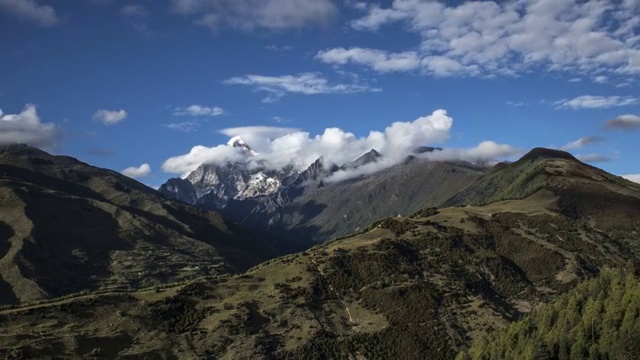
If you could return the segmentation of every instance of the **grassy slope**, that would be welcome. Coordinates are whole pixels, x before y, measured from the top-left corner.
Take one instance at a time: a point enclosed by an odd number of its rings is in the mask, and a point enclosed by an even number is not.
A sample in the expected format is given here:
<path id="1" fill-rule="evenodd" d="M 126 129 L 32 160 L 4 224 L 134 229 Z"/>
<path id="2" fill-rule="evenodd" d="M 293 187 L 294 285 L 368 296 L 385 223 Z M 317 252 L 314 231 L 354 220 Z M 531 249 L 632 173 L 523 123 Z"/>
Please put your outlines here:
<path id="1" fill-rule="evenodd" d="M 558 196 L 544 191 L 524 200 L 502 202 L 483 207 L 452 208 L 423 212 L 417 217 L 388 219 L 375 225 L 367 232 L 264 263 L 240 276 L 204 279 L 180 286 L 122 294 L 89 295 L 27 308 L 8 309 L 0 314 L 0 322 L 6 334 L 0 341 L 4 353 L 32 357 L 54 350 L 71 357 L 102 351 L 114 356 L 137 358 L 147 356 L 204 357 L 213 355 L 225 359 L 273 358 L 312 359 L 341 358 L 363 356 L 368 359 L 453 358 L 458 351 L 483 334 L 501 328 L 542 303 L 551 301 L 583 279 L 597 274 L 600 268 L 622 266 L 633 258 L 625 244 L 615 241 L 608 232 L 590 227 L 589 223 L 560 214 L 556 211 Z"/>

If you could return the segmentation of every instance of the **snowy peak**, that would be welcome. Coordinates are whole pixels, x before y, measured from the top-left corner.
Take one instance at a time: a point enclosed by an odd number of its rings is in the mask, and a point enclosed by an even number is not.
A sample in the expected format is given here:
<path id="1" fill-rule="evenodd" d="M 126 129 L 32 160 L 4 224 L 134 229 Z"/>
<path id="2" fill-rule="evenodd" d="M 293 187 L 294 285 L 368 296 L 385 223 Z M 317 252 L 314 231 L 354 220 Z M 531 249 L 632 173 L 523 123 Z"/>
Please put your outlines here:
<path id="1" fill-rule="evenodd" d="M 257 152 L 256 152 L 248 146 L 240 136 L 235 136 L 229 140 L 227 144 L 228 146 L 241 148 L 244 150 L 247 155 L 254 156 L 258 154 Z"/>

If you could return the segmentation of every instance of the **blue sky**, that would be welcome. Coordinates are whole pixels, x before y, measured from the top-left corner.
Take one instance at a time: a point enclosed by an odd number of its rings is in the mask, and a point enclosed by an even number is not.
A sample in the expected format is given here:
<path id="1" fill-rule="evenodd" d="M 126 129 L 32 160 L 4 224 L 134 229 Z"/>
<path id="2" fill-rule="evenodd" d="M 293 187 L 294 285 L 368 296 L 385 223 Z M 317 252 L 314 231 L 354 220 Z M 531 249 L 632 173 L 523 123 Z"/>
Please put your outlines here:
<path id="1" fill-rule="evenodd" d="M 398 158 L 413 145 L 436 145 L 449 150 L 448 156 L 472 161 L 513 159 L 534 146 L 563 148 L 598 167 L 619 175 L 640 174 L 640 88 L 640 2 L 636 0 L 610 1 L 530 0 L 513 1 L 443 2 L 408 0 L 365 2 L 341 0 L 85 0 L 0 0 L 0 143 L 21 141 L 103 167 L 125 172 L 152 186 L 191 170 L 201 162 L 231 160 L 235 155 L 224 146 L 231 136 L 239 135 L 276 165 L 296 158 L 297 167 L 322 154 L 338 162 L 357 157 L 370 146 Z"/>

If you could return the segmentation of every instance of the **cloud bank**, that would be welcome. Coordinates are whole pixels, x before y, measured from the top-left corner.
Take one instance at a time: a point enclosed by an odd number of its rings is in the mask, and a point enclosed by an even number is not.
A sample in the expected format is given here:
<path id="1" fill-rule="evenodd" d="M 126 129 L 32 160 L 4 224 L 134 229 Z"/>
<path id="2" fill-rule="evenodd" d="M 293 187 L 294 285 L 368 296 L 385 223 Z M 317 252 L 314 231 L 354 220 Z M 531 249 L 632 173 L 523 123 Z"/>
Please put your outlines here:
<path id="1" fill-rule="evenodd" d="M 384 64 L 390 59 L 403 58 L 411 59 L 405 65 L 394 69 L 408 71 L 416 70 L 434 76 L 514 76 L 542 68 L 548 71 L 591 75 L 595 72 L 599 79 L 640 74 L 640 38 L 636 30 L 640 21 L 638 2 L 633 0 L 620 1 L 610 0 L 587 1 L 571 0 L 467 1 L 454 1 L 394 0 L 384 7 L 372 2 L 359 2 L 354 8 L 363 12 L 363 16 L 350 23 L 351 29 L 375 32 L 388 25 L 399 24 L 407 31 L 419 35 L 419 41 L 408 51 L 394 52 L 380 49 L 350 48 L 325 49 L 317 58 L 321 61 L 338 65 L 357 64 L 381 72 L 390 71 Z"/>
<path id="2" fill-rule="evenodd" d="M 40 148 L 47 149 L 53 148 L 58 138 L 58 130 L 55 124 L 51 123 L 42 123 L 37 113 L 35 105 L 27 105 L 19 114 L 4 114 L 0 109 L 0 144 L 4 145 L 8 144 L 23 143 Z"/>
<path id="3" fill-rule="evenodd" d="M 427 116 L 420 117 L 412 121 L 394 122 L 381 131 L 371 131 L 367 136 L 357 137 L 352 133 L 339 128 L 326 128 L 322 134 L 314 135 L 302 130 L 276 127 L 248 127 L 224 129 L 219 132 L 230 137 L 241 136 L 259 155 L 247 158 L 241 149 L 220 145 L 212 147 L 194 146 L 189 153 L 169 158 L 162 165 L 162 171 L 179 174 L 184 177 L 203 163 L 224 163 L 228 161 L 248 161 L 275 169 L 290 165 L 299 170 L 304 170 L 321 156 L 327 164 L 341 165 L 354 160 L 374 148 L 384 155 L 380 161 L 348 173 L 338 172 L 330 180 L 338 181 L 364 173 L 371 173 L 396 164 L 402 161 L 418 147 L 443 143 L 449 138 L 453 120 L 445 110 L 440 109 Z M 453 159 L 463 159 L 473 161 L 500 158 L 516 154 L 518 150 L 510 146 L 487 141 L 471 149 L 450 149 L 430 155 L 436 160 Z"/>

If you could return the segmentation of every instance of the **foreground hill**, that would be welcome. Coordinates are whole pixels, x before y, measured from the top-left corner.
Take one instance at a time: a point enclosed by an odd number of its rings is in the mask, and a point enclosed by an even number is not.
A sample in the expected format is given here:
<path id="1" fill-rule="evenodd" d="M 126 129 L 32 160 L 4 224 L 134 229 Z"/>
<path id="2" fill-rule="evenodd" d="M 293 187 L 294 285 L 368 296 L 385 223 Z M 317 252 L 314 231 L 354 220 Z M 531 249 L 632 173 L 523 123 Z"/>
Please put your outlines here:
<path id="1" fill-rule="evenodd" d="M 207 274 L 236 273 L 274 256 L 278 253 L 262 242 L 229 225 L 216 213 L 203 211 L 169 199 L 154 190 L 111 170 L 95 168 L 69 157 L 53 156 L 37 149 L 22 145 L 0 146 L 0 304 L 27 302 L 61 296 L 82 291 L 116 289 L 133 289 Z"/>
<path id="2" fill-rule="evenodd" d="M 583 164 L 561 152 L 537 158 L 538 149 L 527 155 L 538 159 L 518 170 L 545 172 L 554 168 L 575 170 L 575 175 L 563 177 L 564 188 L 555 186 L 558 175 L 532 174 L 546 179 L 536 191 L 519 199 L 498 201 L 488 204 L 423 210 L 409 217 L 394 217 L 379 222 L 357 235 L 317 246 L 302 253 L 275 259 L 252 269 L 242 275 L 211 277 L 177 285 L 124 293 L 87 294 L 36 305 L 0 310 L 0 325 L 5 333 L 0 339 L 1 355 L 31 358 L 53 353 L 72 358 L 94 355 L 111 358 L 334 359 L 344 358 L 389 359 L 450 359 L 474 341 L 517 320 L 542 304 L 554 301 L 583 280 L 596 276 L 603 268 L 638 267 L 637 251 L 640 231 L 640 190 L 638 186 Z M 582 202 L 573 195 L 586 193 L 596 197 L 594 202 Z M 493 172 L 512 171 L 509 166 Z"/>

